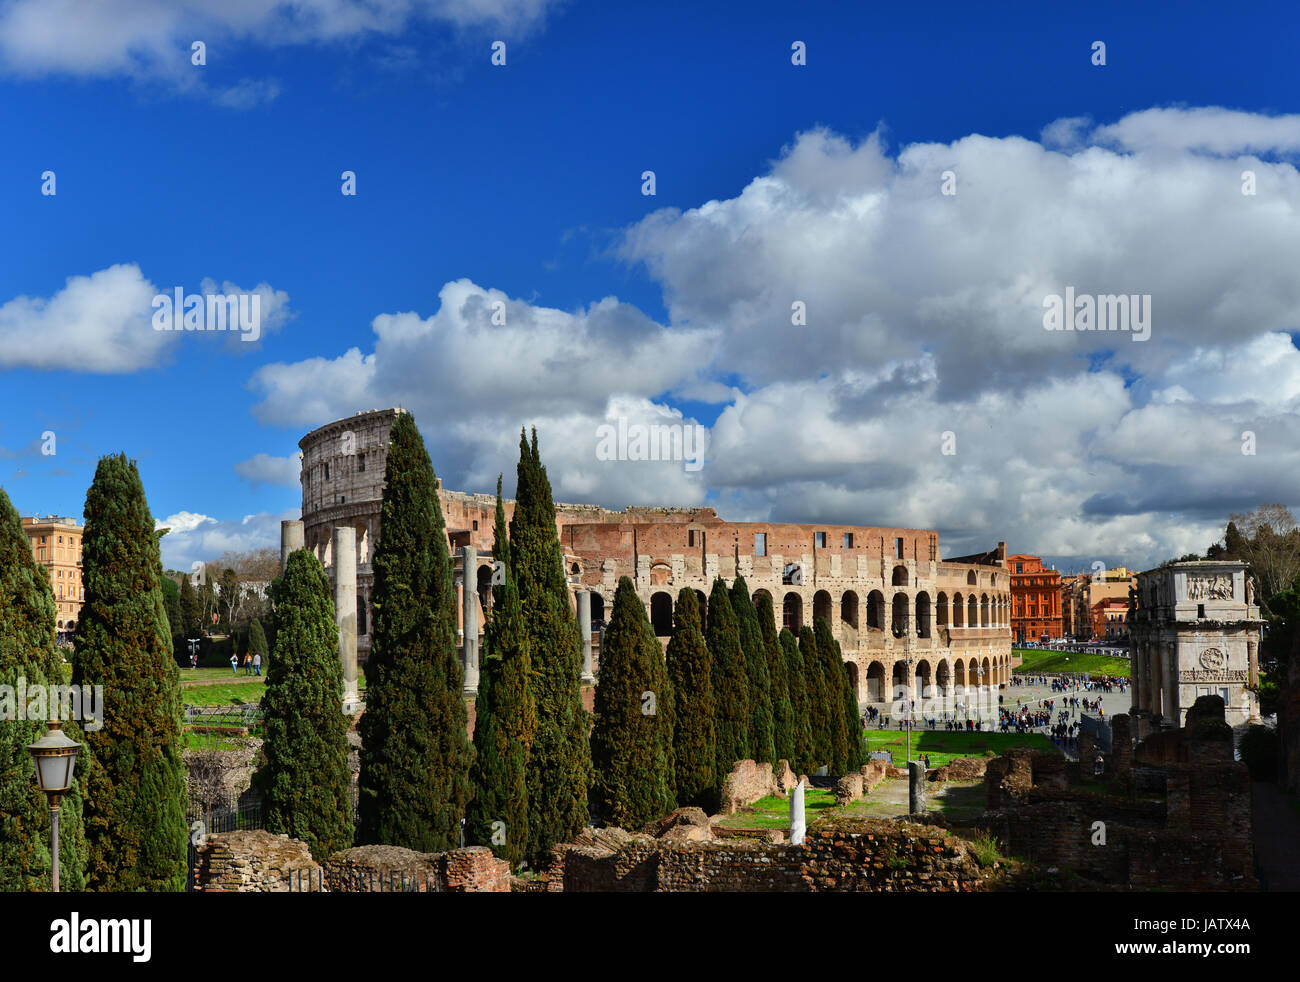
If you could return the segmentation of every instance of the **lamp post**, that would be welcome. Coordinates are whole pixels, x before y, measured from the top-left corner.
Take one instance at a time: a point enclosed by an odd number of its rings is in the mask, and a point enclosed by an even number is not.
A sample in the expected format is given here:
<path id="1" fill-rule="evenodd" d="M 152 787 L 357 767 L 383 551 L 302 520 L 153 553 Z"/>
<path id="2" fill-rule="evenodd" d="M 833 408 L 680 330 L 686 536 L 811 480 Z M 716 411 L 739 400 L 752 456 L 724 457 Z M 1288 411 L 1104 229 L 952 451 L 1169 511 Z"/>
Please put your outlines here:
<path id="1" fill-rule="evenodd" d="M 61 730 L 61 723 L 57 718 L 49 722 L 47 731 L 39 740 L 27 747 L 34 759 L 38 788 L 47 795 L 50 803 L 52 827 L 52 892 L 59 892 L 59 797 L 71 788 L 76 757 L 81 745 L 70 739 Z"/>
<path id="2" fill-rule="evenodd" d="M 910 736 L 912 724 L 911 718 L 912 698 L 912 686 L 913 682 L 912 671 L 913 659 L 910 655 L 903 658 L 906 669 L 907 689 L 907 699 L 905 704 L 904 721 L 906 733 L 907 761 L 910 765 Z"/>
<path id="3" fill-rule="evenodd" d="M 977 668 L 977 703 L 982 705 L 985 701 L 983 695 L 983 685 L 982 680 L 984 673 L 982 665 Z M 982 715 L 977 709 L 977 725 L 982 731 Z"/>

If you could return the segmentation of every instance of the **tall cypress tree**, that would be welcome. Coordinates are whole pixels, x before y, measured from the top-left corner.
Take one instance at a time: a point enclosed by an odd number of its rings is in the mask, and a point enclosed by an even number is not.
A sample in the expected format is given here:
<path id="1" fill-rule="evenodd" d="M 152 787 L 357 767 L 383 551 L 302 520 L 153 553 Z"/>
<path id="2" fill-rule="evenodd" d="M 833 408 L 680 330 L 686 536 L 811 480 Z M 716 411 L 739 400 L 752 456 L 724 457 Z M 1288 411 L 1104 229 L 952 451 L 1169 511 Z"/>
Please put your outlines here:
<path id="1" fill-rule="evenodd" d="M 684 586 L 677 597 L 674 612 L 674 631 L 666 652 L 667 671 L 674 696 L 674 727 L 673 734 L 674 768 L 678 805 L 700 805 L 712 810 L 716 802 L 717 780 L 717 757 L 715 724 L 716 704 L 714 691 L 712 658 L 701 629 L 698 598 L 694 590 Z"/>
<path id="2" fill-rule="evenodd" d="M 186 574 L 181 577 L 178 600 L 180 617 L 179 623 L 172 625 L 174 632 L 186 638 L 202 636 L 202 603 L 190 580 L 190 576 Z"/>
<path id="3" fill-rule="evenodd" d="M 350 787 L 348 721 L 342 713 L 343 675 L 338 653 L 338 632 L 328 579 L 318 558 L 306 548 L 291 553 L 281 584 L 278 609 L 280 624 L 275 653 L 268 667 L 265 693 L 261 702 L 265 726 L 265 762 L 253 779 L 263 795 L 266 830 L 304 841 L 318 861 L 351 845 L 354 831 Z"/>
<path id="4" fill-rule="evenodd" d="M 15 693 L 22 678 L 29 694 L 39 686 L 65 684 L 62 659 L 55 644 L 56 606 L 46 568 L 36 562 L 18 514 L 4 490 L 0 490 L 0 682 Z M 40 719 L 25 718 L 30 699 L 20 715 L 16 699 L 10 704 L 0 697 L 0 786 L 0 892 L 26 892 L 50 890 L 51 874 L 49 801 L 36 787 L 34 762 L 26 746 L 40 738 L 45 728 Z M 82 820 L 82 802 L 89 756 L 80 727 L 74 722 L 63 722 L 62 728 L 69 738 L 83 743 L 74 772 L 75 784 L 60 802 L 60 889 L 78 891 L 84 889 L 86 850 Z M 49 705 L 35 715 L 49 719 Z"/>
<path id="5" fill-rule="evenodd" d="M 733 583 L 730 592 L 733 610 L 736 615 L 742 650 L 745 657 L 750 699 L 750 745 L 756 762 L 775 762 L 773 713 L 770 677 L 762 634 L 753 602 L 743 576 L 738 576 Z"/>
<path id="6" fill-rule="evenodd" d="M 789 688 L 792 713 L 792 729 L 794 753 L 791 763 L 796 772 L 803 773 L 811 769 L 812 749 L 813 743 L 812 739 L 810 703 L 807 690 L 807 672 L 798 640 L 789 629 L 783 627 L 779 635 Z"/>
<path id="7" fill-rule="evenodd" d="M 362 742 L 358 841 L 363 844 L 392 844 L 428 853 L 455 848 L 460 842 L 460 825 L 469 797 L 469 771 L 473 752 L 468 739 L 463 670 L 457 651 L 455 596 L 447 537 L 437 493 L 435 473 L 415 421 L 409 413 L 399 413 L 392 426 L 381 512 L 382 534 L 374 553 L 373 628 L 367 675 L 366 710 L 359 725 Z"/>
<path id="8" fill-rule="evenodd" d="M 834 639 L 827 619 L 820 617 L 815 620 L 814 632 L 821 664 L 823 695 L 825 700 L 827 720 L 827 731 L 830 747 L 830 757 L 828 763 L 832 774 L 841 775 L 847 771 L 848 762 L 847 734 L 844 717 L 845 702 L 844 698 L 845 674 L 838 644 Z"/>
<path id="9" fill-rule="evenodd" d="M 713 662 L 714 691 L 721 697 L 717 702 L 715 715 L 717 782 L 719 786 L 738 760 L 752 757 L 749 739 L 751 721 L 747 667 L 741 646 L 737 623 L 725 582 L 719 577 L 714 580 L 708 603 L 706 639 Z"/>
<path id="10" fill-rule="evenodd" d="M 251 622 L 248 632 L 246 648 L 249 654 L 256 655 L 260 654 L 265 662 L 269 652 L 268 644 L 265 632 L 260 620 L 255 619 Z M 279 642 L 277 638 L 277 647 Z"/>
<path id="11" fill-rule="evenodd" d="M 859 770 L 865 763 L 865 741 L 859 705 L 849 673 L 845 669 L 843 676 L 845 737 L 847 750 L 847 755 L 845 772 Z M 836 650 L 842 664 L 842 655 L 837 641 Z"/>
<path id="12" fill-rule="evenodd" d="M 187 873 L 186 776 L 182 758 L 182 707 L 179 678 L 165 612 L 158 538 L 137 467 L 123 455 L 101 458 L 86 500 L 82 555 L 84 602 L 76 633 L 73 684 L 105 686 L 103 728 L 85 735 L 91 756 L 83 812 L 88 847 L 87 888 L 99 891 L 183 891 Z"/>
<path id="13" fill-rule="evenodd" d="M 675 804 L 672 739 L 674 715 L 674 701 L 661 647 L 652 630 L 645 609 L 630 578 L 623 576 L 619 581 L 609 623 L 602 639 L 601 664 L 594 706 L 594 725 L 590 739 L 594 779 L 591 794 L 593 812 L 607 823 L 634 829 L 671 811 Z"/>
<path id="14" fill-rule="evenodd" d="M 537 725 L 528 759 L 527 782 L 529 805 L 529 855 L 537 862 L 544 861 L 552 846 L 575 836 L 589 822 L 588 793 L 593 778 L 589 740 L 590 718 L 581 701 L 580 677 L 582 654 L 581 636 L 570 602 L 556 522 L 551 486 L 541 462 L 534 429 L 531 447 L 521 431 L 516 502 L 510 525 L 510 566 L 517 582 L 532 661 L 531 685 L 536 705 Z"/>
<path id="15" fill-rule="evenodd" d="M 759 624 L 770 678 L 773 725 L 773 743 L 776 760 L 786 759 L 793 765 L 796 753 L 793 714 L 786 665 L 775 623 L 773 598 L 764 590 L 759 595 L 755 605 L 755 611 Z"/>
<path id="16" fill-rule="evenodd" d="M 475 762 L 470 774 L 473 796 L 467 813 L 466 841 L 491 847 L 496 856 L 509 859 L 515 867 L 525 858 L 528 842 L 527 758 L 536 727 L 536 710 L 530 686 L 531 660 L 519 596 L 509 568 L 509 547 L 499 478 L 493 556 L 500 575 L 494 574 L 493 605 L 486 629 L 485 650 L 476 702 Z"/>
<path id="17" fill-rule="evenodd" d="M 811 743 L 808 768 L 815 769 L 832 764 L 832 743 L 830 729 L 830 718 L 824 678 L 824 666 L 813 629 L 805 625 L 799 632 L 799 651 L 803 662 Z"/>

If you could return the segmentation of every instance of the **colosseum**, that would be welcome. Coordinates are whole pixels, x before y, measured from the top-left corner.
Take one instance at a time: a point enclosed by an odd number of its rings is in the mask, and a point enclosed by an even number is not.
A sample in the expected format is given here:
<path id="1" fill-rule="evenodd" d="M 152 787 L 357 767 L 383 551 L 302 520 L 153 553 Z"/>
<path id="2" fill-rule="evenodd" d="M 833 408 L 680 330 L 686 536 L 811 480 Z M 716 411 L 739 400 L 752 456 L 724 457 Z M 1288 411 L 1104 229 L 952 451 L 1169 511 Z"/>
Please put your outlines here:
<path id="1" fill-rule="evenodd" d="M 673 599 L 684 585 L 696 590 L 703 610 L 714 578 L 743 576 L 754 595 L 768 593 L 784 625 L 795 630 L 824 616 L 839 643 L 860 703 L 882 707 L 901 697 L 919 700 L 942 699 L 946 711 L 996 711 L 996 685 L 1008 680 L 1012 671 L 1010 583 L 1004 542 L 988 553 L 942 560 L 936 531 L 868 526 L 726 522 L 711 508 L 632 507 L 616 512 L 594 505 L 556 504 L 556 520 L 575 608 L 584 627 L 584 677 L 598 673 L 600 636 L 621 575 L 634 581 L 656 634 L 665 645 L 671 632 Z M 332 574 L 331 535 L 336 526 L 355 528 L 358 657 L 363 661 L 369 648 L 370 604 L 373 580 L 370 559 L 380 534 L 380 514 L 389 430 L 399 408 L 360 413 L 315 429 L 301 439 L 304 540 Z M 478 637 L 490 606 L 495 495 L 451 491 L 438 487 L 456 572 L 461 648 L 469 693 L 476 689 Z M 470 591 L 464 591 L 465 569 L 473 570 Z M 471 624 L 471 645 L 464 645 L 465 623 Z M 504 502 L 508 519 L 514 502 Z"/>

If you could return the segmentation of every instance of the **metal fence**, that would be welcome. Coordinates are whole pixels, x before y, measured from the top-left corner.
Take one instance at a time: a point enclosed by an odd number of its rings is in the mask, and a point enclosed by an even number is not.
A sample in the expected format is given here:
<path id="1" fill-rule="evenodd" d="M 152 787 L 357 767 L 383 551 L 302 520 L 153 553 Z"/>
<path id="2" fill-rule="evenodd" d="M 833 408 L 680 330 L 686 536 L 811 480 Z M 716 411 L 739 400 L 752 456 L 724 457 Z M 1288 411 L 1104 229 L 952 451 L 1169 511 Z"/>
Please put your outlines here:
<path id="1" fill-rule="evenodd" d="M 255 703 L 243 705 L 213 706 L 203 706 L 185 705 L 185 724 L 191 726 L 217 726 L 254 728 L 260 725 L 263 717 L 261 707 Z"/>
<path id="2" fill-rule="evenodd" d="M 438 882 L 430 874 L 417 874 L 401 871 L 379 871 L 372 869 L 297 869 L 288 872 L 289 892 L 376 893 L 425 893 L 438 892 Z"/>
<path id="3" fill-rule="evenodd" d="M 198 849 L 205 836 L 215 833 L 257 829 L 263 828 L 263 804 L 260 796 L 253 794 L 227 800 L 218 804 L 206 806 L 192 805 L 187 809 L 186 822 L 188 841 L 188 865 L 187 892 L 194 892 L 198 871 Z"/>

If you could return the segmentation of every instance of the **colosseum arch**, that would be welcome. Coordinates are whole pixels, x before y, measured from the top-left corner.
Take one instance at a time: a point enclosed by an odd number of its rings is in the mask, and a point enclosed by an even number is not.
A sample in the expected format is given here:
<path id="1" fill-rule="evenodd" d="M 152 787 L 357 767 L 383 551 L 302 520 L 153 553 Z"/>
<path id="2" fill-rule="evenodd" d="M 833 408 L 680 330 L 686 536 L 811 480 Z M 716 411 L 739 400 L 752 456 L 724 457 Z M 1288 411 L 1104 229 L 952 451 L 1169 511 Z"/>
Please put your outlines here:
<path id="1" fill-rule="evenodd" d="M 851 660 L 845 662 L 845 666 L 855 701 L 859 703 L 862 701 L 862 696 L 859 686 L 859 669 L 857 663 Z"/>
<path id="2" fill-rule="evenodd" d="M 825 619 L 828 627 L 833 627 L 835 623 L 833 616 L 833 602 L 828 590 L 817 590 L 813 599 L 813 612 L 814 624 L 819 617 Z"/>
<path id="3" fill-rule="evenodd" d="M 971 585 L 973 586 L 978 585 L 977 580 L 977 576 L 976 572 L 972 570 L 968 572 L 967 579 L 967 585 Z"/>
<path id="4" fill-rule="evenodd" d="M 908 677 L 906 664 L 902 659 L 894 660 L 893 665 L 891 683 L 892 688 L 888 698 L 892 701 L 899 698 L 910 699 L 912 690 Z"/>
<path id="5" fill-rule="evenodd" d="M 867 675 L 867 687 L 866 696 L 869 701 L 878 702 L 885 702 L 885 671 L 882 662 L 873 660 L 868 666 Z"/>
<path id="6" fill-rule="evenodd" d="M 941 627 L 948 627 L 949 605 L 949 599 L 944 592 L 937 593 L 936 608 L 936 626 Z"/>
<path id="7" fill-rule="evenodd" d="M 965 627 L 965 609 L 962 594 L 955 593 L 953 599 L 953 627 Z"/>
<path id="8" fill-rule="evenodd" d="M 908 572 L 906 566 L 901 564 L 894 567 L 892 573 L 891 585 L 906 587 L 908 584 Z"/>
<path id="9" fill-rule="evenodd" d="M 957 658 L 954 663 L 954 684 L 961 692 L 966 689 L 968 684 L 967 675 L 963 659 Z"/>
<path id="10" fill-rule="evenodd" d="M 858 613 L 859 601 L 858 594 L 854 591 L 850 590 L 843 593 L 840 605 L 840 634 L 846 647 L 856 647 L 858 640 Z"/>
<path id="11" fill-rule="evenodd" d="M 908 634 L 909 624 L 909 605 L 907 593 L 898 592 L 894 594 L 892 601 L 891 628 L 894 637 L 903 637 Z"/>
<path id="12" fill-rule="evenodd" d="M 982 662 L 983 673 L 982 682 L 985 685 L 992 684 L 993 679 L 992 679 L 990 659 L 986 655 Z"/>
<path id="13" fill-rule="evenodd" d="M 757 607 L 760 596 L 767 596 L 770 601 L 772 599 L 769 591 L 763 587 L 753 592 L 751 599 L 756 608 Z"/>
<path id="14" fill-rule="evenodd" d="M 937 694 L 945 698 L 951 696 L 952 692 L 952 679 L 951 670 L 949 665 L 947 659 L 940 659 L 937 665 L 936 672 L 936 678 Z"/>
<path id="15" fill-rule="evenodd" d="M 356 555 L 357 564 L 366 564 L 370 562 L 370 546 L 369 525 L 364 522 L 357 522 L 354 527 Z"/>
<path id="16" fill-rule="evenodd" d="M 654 632 L 657 637 L 667 637 L 672 635 L 672 598 L 670 593 L 659 591 L 652 594 L 650 615 Z"/>
<path id="17" fill-rule="evenodd" d="M 989 599 L 987 594 L 982 594 L 980 600 L 980 622 L 982 627 L 987 627 L 991 625 L 990 614 Z"/>
<path id="18" fill-rule="evenodd" d="M 789 591 L 783 599 L 782 620 L 783 627 L 787 628 L 797 635 L 803 626 L 803 599 L 797 592 Z"/>
<path id="19" fill-rule="evenodd" d="M 933 696 L 932 688 L 933 684 L 931 667 L 927 659 L 920 659 L 916 667 L 916 690 L 919 698 L 925 699 Z"/>
<path id="20" fill-rule="evenodd" d="M 976 597 L 973 593 L 968 597 L 967 608 L 967 620 L 968 626 L 975 627 L 979 626 L 978 602 Z"/>
<path id="21" fill-rule="evenodd" d="M 929 594 L 921 591 L 916 598 L 916 637 L 927 638 L 931 637 L 931 606 Z"/>
<path id="22" fill-rule="evenodd" d="M 703 631 L 707 621 L 707 610 L 708 600 L 706 595 L 703 591 L 696 589 L 695 593 L 698 601 L 701 630 Z"/>
<path id="23" fill-rule="evenodd" d="M 874 590 L 869 593 L 867 600 L 867 614 L 866 619 L 868 628 L 872 628 L 883 631 L 885 627 L 885 603 L 883 595 L 879 590 Z"/>
<path id="24" fill-rule="evenodd" d="M 591 619 L 594 628 L 604 627 L 605 619 L 605 599 L 601 593 L 592 590 L 590 599 Z"/>

